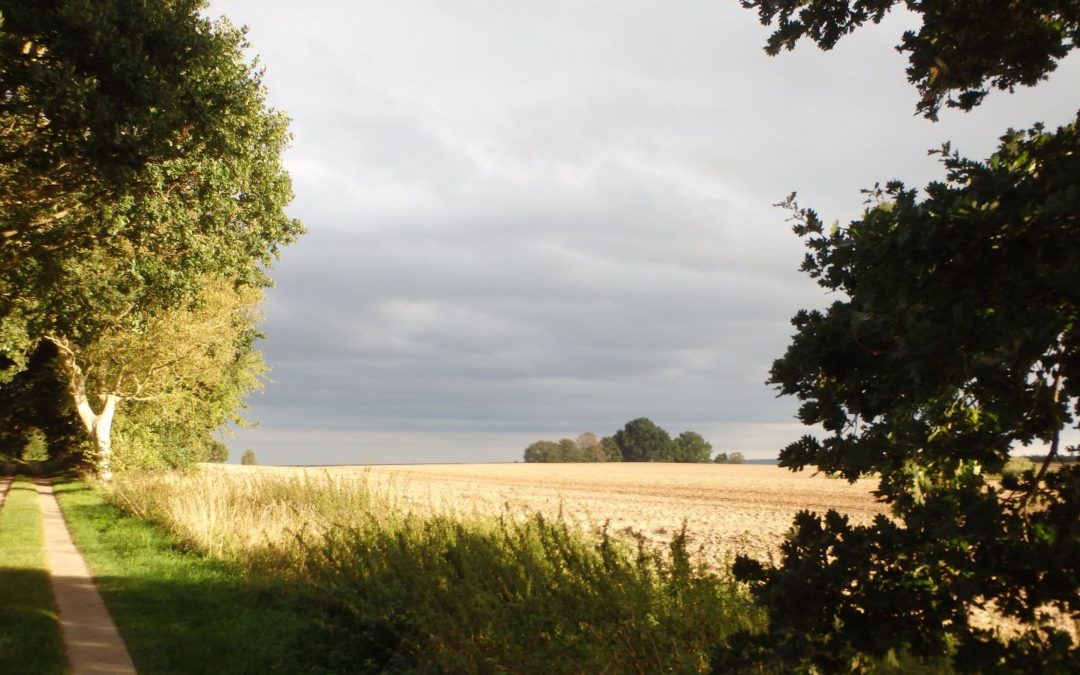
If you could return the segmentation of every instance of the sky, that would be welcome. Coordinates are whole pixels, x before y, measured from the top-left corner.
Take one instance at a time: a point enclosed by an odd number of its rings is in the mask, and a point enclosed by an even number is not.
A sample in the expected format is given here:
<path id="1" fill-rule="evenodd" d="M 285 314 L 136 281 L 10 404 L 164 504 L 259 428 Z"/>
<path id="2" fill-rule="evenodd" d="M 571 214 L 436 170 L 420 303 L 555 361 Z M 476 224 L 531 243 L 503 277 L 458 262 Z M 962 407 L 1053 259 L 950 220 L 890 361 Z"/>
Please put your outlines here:
<path id="1" fill-rule="evenodd" d="M 635 417 L 648 417 L 672 433 L 696 429 L 717 449 L 767 459 L 808 431 L 795 420 L 796 400 L 778 397 L 764 381 L 790 339 L 793 313 L 834 301 L 798 270 L 804 249 L 777 203 L 794 191 L 829 222 L 847 223 L 862 213 L 863 189 L 896 177 L 915 187 L 943 176 L 929 150 L 949 141 L 965 156 L 985 158 L 1005 129 L 1066 123 L 1076 115 L 1080 61 L 1067 58 L 1047 83 L 1011 94 L 995 92 L 973 113 L 944 112 L 936 124 L 915 116 L 916 92 L 905 80 L 905 59 L 892 48 L 915 19 L 901 12 L 847 37 L 829 53 L 808 44 L 770 59 L 762 48 L 770 31 L 732 0 L 653 1 L 369 0 L 212 0 L 207 14 L 247 26 L 272 106 L 290 114 L 294 139 L 284 159 L 297 194 L 288 211 L 309 229 L 300 242 L 284 250 L 272 273 L 278 286 L 268 292 L 262 349 L 272 371 L 265 392 L 251 396 L 247 417 L 258 427 L 239 430 L 229 442 L 234 460 L 251 447 L 263 464 L 337 464 L 516 461 L 531 441 L 576 436 L 586 430 L 608 436 Z"/>

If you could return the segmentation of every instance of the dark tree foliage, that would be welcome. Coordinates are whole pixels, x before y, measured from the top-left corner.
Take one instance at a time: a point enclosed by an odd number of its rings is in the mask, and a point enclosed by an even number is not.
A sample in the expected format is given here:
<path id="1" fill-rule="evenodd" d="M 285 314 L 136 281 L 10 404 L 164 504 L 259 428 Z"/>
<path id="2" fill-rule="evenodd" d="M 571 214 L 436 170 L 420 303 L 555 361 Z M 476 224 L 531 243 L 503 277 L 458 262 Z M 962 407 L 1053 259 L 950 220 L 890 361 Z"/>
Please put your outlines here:
<path id="1" fill-rule="evenodd" d="M 201 197 L 202 184 L 188 160 L 210 153 L 242 155 L 242 146 L 262 144 L 258 126 L 245 126 L 248 112 L 260 104 L 257 79 L 234 55 L 244 46 L 241 32 L 227 25 L 216 26 L 199 16 L 206 0 L 166 0 L 158 3 L 135 0 L 1 0 L 0 5 L 0 249 L 0 260 L 9 265 L 64 246 L 120 235 L 146 243 L 160 214 L 139 211 L 142 200 L 160 200 L 161 193 L 179 193 L 189 201 Z M 249 194 L 246 199 L 258 202 L 258 194 Z M 273 223 L 277 228 L 290 229 L 289 224 Z"/>
<path id="2" fill-rule="evenodd" d="M 810 250 L 802 268 L 839 299 L 825 311 L 801 311 L 793 320 L 797 332 L 785 356 L 774 363 L 769 382 L 801 400 L 799 419 L 825 428 L 824 439 L 807 436 L 781 451 L 781 464 L 796 471 L 808 466 L 851 479 L 867 474 L 879 475 L 878 495 L 893 511 L 868 526 L 855 526 L 835 512 L 798 514 L 778 567 L 739 557 L 734 572 L 752 588 L 770 614 L 767 634 L 741 634 L 716 656 L 721 671 L 767 664 L 785 671 L 868 670 L 879 659 L 907 653 L 962 672 L 1076 672 L 1080 651 L 1061 627 L 1080 618 L 1080 467 L 1053 463 L 1078 448 L 1064 446 L 1062 432 L 1077 427 L 1080 357 L 1077 307 L 1080 293 L 1080 142 L 1076 123 L 1054 131 L 1009 132 L 988 162 L 973 162 L 942 149 L 946 180 L 928 185 L 923 198 L 895 181 L 873 191 L 862 219 L 827 232 L 816 213 L 786 202 Z M 1080 35 L 1080 2 L 1059 0 L 947 2 L 903 2 L 923 20 L 921 28 L 905 34 L 898 49 L 909 56 L 908 78 L 921 92 L 920 112 L 933 120 L 943 104 L 967 111 L 980 103 L 989 88 L 1009 89 L 1043 80 L 1074 47 Z M 877 23 L 899 0 L 743 0 L 767 24 L 777 21 L 767 52 L 790 49 L 805 35 L 825 50 L 868 21 Z M 1045 462 L 1020 474 L 1005 469 L 1010 451 L 1033 442 L 1049 447 Z M 999 632 L 1001 618 L 1016 630 Z"/>
<path id="3" fill-rule="evenodd" d="M 927 186 L 924 200 L 897 182 L 875 192 L 862 219 L 828 232 L 816 214 L 793 204 L 797 231 L 810 249 L 802 268 L 824 288 L 841 296 L 825 311 L 800 311 L 793 320 L 797 332 L 785 356 L 774 363 L 769 382 L 803 401 L 798 415 L 805 424 L 822 424 L 826 438 L 805 437 L 782 450 L 780 464 L 793 470 L 811 466 L 852 479 L 870 473 L 880 475 L 878 495 L 892 506 L 894 518 L 879 517 L 871 526 L 854 526 L 837 513 L 799 513 L 778 568 L 740 557 L 735 569 L 770 611 L 768 633 L 741 637 L 717 663 L 726 667 L 769 659 L 797 669 L 814 666 L 827 672 L 866 665 L 865 658 L 905 651 L 927 658 L 948 658 L 960 672 L 1068 672 L 1080 662 L 1080 650 L 1045 618 L 1053 614 L 1066 621 L 1080 619 L 1080 466 L 1050 466 L 1053 459 L 1078 449 L 1063 447 L 1061 433 L 1080 419 L 1080 132 L 1075 123 L 1051 132 L 1040 127 L 1003 136 L 998 152 L 985 162 L 974 162 L 942 150 L 947 180 Z M 1035 470 L 994 481 L 987 474 L 1000 472 L 1014 447 L 1034 442 L 1049 446 L 1049 458 Z M 971 619 L 976 608 L 1019 623 L 1021 635 L 1010 640 Z"/>
<path id="4" fill-rule="evenodd" d="M 259 70 L 246 59 L 244 32 L 223 21 L 214 23 L 201 16 L 206 0 L 138 1 L 0 0 L 0 352 L 18 368 L 42 332 L 59 332 L 81 344 L 135 306 L 142 308 L 174 307 L 194 299 L 208 276 L 215 275 L 254 285 L 270 283 L 266 274 L 279 249 L 302 233 L 302 226 L 283 213 L 292 191 L 279 157 L 288 140 L 287 118 L 267 107 Z"/>
<path id="5" fill-rule="evenodd" d="M 908 78 L 922 96 L 917 111 L 933 120 L 942 104 L 968 111 L 982 102 L 990 86 L 1007 91 L 1018 85 L 1031 86 L 1044 79 L 1080 41 L 1080 4 L 1072 0 L 881 0 L 741 0 L 744 7 L 757 10 L 763 24 L 776 26 L 765 48 L 770 55 L 792 49 L 803 36 L 830 50 L 842 37 L 869 22 L 878 23 L 897 4 L 921 16 L 922 24 L 918 31 L 906 31 L 897 49 L 909 56 Z"/>
<path id="6" fill-rule="evenodd" d="M 56 358 L 56 350 L 51 344 L 43 343 L 30 355 L 26 368 L 7 382 L 0 382 L 0 455 L 17 456 L 19 448 L 25 445 L 28 433 L 35 429 L 43 433 L 50 454 L 55 455 L 74 450 L 83 437 L 70 404 Z"/>
<path id="7" fill-rule="evenodd" d="M 622 455 L 621 450 L 613 437 L 608 436 L 601 439 L 601 446 L 605 455 L 605 461 L 612 462 L 622 462 Z"/>
<path id="8" fill-rule="evenodd" d="M 627 423 L 622 430 L 618 431 L 613 437 L 621 451 L 623 462 L 669 462 L 673 460 L 675 451 L 675 444 L 666 431 L 647 418 L 638 418 Z"/>

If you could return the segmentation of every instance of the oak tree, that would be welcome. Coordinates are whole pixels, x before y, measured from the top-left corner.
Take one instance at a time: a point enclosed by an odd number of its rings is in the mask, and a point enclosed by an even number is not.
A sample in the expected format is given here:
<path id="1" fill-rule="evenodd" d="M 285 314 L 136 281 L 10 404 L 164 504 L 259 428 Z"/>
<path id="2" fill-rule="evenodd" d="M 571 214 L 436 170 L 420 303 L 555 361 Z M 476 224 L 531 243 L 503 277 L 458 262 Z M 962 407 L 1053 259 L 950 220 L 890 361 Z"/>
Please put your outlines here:
<path id="1" fill-rule="evenodd" d="M 191 405 L 206 410 L 217 410 L 219 426 L 247 392 L 259 386 L 258 378 L 264 370 L 260 354 L 253 349 L 259 290 L 236 286 L 225 279 L 210 283 L 190 306 L 144 314 L 135 307 L 117 319 L 113 328 L 102 330 L 94 341 L 85 344 L 59 333 L 47 333 L 44 338 L 57 347 L 58 359 L 77 415 L 95 445 L 98 472 L 108 480 L 112 471 L 112 422 L 119 406 L 127 402 L 154 403 L 159 419 L 163 410 L 178 414 L 185 425 L 193 423 L 197 412 L 185 409 Z"/>
<path id="2" fill-rule="evenodd" d="M 802 268 L 837 299 L 824 311 L 800 311 L 792 320 L 797 331 L 785 355 L 774 363 L 768 382 L 800 400 L 799 419 L 824 429 L 824 436 L 807 435 L 781 451 L 780 464 L 794 470 L 810 467 L 853 480 L 870 474 L 878 478 L 877 494 L 892 513 L 860 526 L 835 511 L 798 513 L 777 566 L 740 556 L 733 571 L 752 588 L 770 614 L 764 634 L 739 633 L 718 653 L 714 666 L 725 670 L 767 663 L 785 670 L 865 670 L 903 653 L 963 672 L 1070 672 L 1080 660 L 1080 650 L 1062 627 L 1080 616 L 1080 466 L 1057 461 L 1078 451 L 1062 440 L 1080 421 L 1080 130 L 1076 122 L 1051 131 L 1041 125 L 1005 134 L 993 156 L 978 162 L 941 148 L 944 177 L 919 192 L 895 181 L 870 191 L 866 213 L 846 227 L 826 227 L 816 212 L 788 199 L 796 230 L 809 249 Z M 923 17 L 922 29 L 906 33 L 899 48 L 910 55 L 909 77 L 923 95 L 919 110 L 932 118 L 942 103 L 967 110 L 980 102 L 988 88 L 1037 83 L 1077 44 L 1080 4 L 1070 1 L 952 3 L 936 0 L 903 4 Z M 824 48 L 900 3 L 889 0 L 764 0 L 742 3 L 760 10 L 763 21 L 779 20 L 767 49 L 773 54 L 807 36 Z M 997 478 L 1014 450 L 1032 443 L 1046 448 L 1038 468 Z"/>
<path id="3" fill-rule="evenodd" d="M 908 79 L 920 91 L 919 113 L 935 120 L 942 105 L 968 111 L 982 102 L 991 87 L 1010 91 L 1018 85 L 1033 86 L 1057 68 L 1057 63 L 1080 44 L 1080 5 L 1072 0 L 984 0 L 961 2 L 950 0 L 740 0 L 743 7 L 757 10 L 762 24 L 775 26 L 765 49 L 771 56 L 792 49 L 804 36 L 828 51 L 843 37 L 867 23 L 878 23 L 896 6 L 915 13 L 921 21 L 919 29 L 904 32 L 897 50 L 909 56 Z"/>
<path id="4" fill-rule="evenodd" d="M 675 446 L 673 457 L 674 462 L 709 462 L 713 447 L 699 433 L 692 431 L 684 431 L 674 440 Z"/>
<path id="5" fill-rule="evenodd" d="M 666 431 L 647 418 L 637 418 L 629 422 L 614 435 L 614 440 L 621 452 L 623 462 L 667 462 L 672 461 L 675 449 L 675 445 Z"/>
<path id="6" fill-rule="evenodd" d="M 224 283 L 239 293 L 270 284 L 267 271 L 281 247 L 297 238 L 303 227 L 283 210 L 293 194 L 280 156 L 288 141 L 287 118 L 267 106 L 259 68 L 246 57 L 243 30 L 203 17 L 204 0 L 64 2 L 59 0 L 1 0 L 0 5 L 0 245 L 0 369 L 5 380 L 21 369 L 44 338 L 58 347 L 81 422 L 107 457 L 111 415 L 119 401 L 158 400 L 168 388 L 173 412 L 181 411 L 179 392 L 188 388 L 188 411 L 200 410 L 197 424 L 170 422 L 174 431 L 222 419 L 220 407 L 190 405 L 210 392 L 196 376 L 199 349 L 217 349 L 197 340 L 183 346 L 182 327 L 165 326 L 213 304 Z M 246 381 L 241 364 L 254 355 L 251 323 L 221 337 L 246 343 L 233 362 L 234 383 Z M 199 317 L 202 326 L 218 320 L 235 321 L 241 315 L 222 305 L 220 318 Z M 177 338 L 147 346 L 148 330 Z M 212 396 L 239 404 L 226 387 Z M 168 344 L 173 356 L 152 352 Z"/>

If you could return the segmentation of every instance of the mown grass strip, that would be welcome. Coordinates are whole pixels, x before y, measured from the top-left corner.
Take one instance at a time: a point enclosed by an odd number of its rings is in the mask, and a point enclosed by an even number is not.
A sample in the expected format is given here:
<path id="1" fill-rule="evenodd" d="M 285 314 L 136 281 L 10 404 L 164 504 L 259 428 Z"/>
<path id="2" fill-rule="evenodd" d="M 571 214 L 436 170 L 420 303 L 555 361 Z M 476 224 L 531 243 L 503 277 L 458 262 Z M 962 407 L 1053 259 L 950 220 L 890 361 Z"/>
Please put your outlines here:
<path id="1" fill-rule="evenodd" d="M 25 479 L 17 479 L 11 486 L 0 512 L 0 673 L 32 673 L 44 675 L 67 672 L 58 616 L 53 599 L 45 553 L 39 499 L 33 484 Z"/>
<path id="2" fill-rule="evenodd" d="M 312 665 L 304 663 L 301 641 L 304 631 L 303 617 L 274 593 L 251 586 L 238 567 L 179 549 L 176 540 L 155 526 L 123 514 L 84 483 L 70 480 L 57 483 L 55 490 L 76 543 L 86 559 L 104 599 L 140 673 L 291 673 L 312 672 Z"/>

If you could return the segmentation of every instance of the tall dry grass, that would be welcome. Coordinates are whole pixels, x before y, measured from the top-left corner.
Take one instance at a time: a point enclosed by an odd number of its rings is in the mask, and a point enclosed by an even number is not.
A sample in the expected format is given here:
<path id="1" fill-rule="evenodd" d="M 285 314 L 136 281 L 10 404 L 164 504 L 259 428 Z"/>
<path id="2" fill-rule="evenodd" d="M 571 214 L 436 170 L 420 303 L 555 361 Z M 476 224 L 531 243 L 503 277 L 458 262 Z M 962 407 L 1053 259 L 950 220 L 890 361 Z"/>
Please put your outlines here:
<path id="1" fill-rule="evenodd" d="M 279 476 L 254 473 L 201 472 L 191 473 L 146 472 L 119 475 L 109 487 L 106 497 L 131 515 L 159 524 L 190 547 L 225 560 L 247 562 L 267 552 L 299 551 L 301 542 L 315 540 L 333 528 L 344 526 L 362 515 L 365 520 L 375 518 L 386 525 L 402 516 L 403 510 L 389 490 L 372 488 L 364 475 L 349 476 L 318 472 Z"/>
<path id="2" fill-rule="evenodd" d="M 730 577 L 695 562 L 685 533 L 662 552 L 601 533 L 588 534 L 557 519 L 506 510 L 500 517 L 399 502 L 391 485 L 374 488 L 364 476 L 313 472 L 302 475 L 204 473 L 127 475 L 117 478 L 108 496 L 124 510 L 163 526 L 190 547 L 243 565 L 251 575 L 280 582 L 309 614 L 324 667 L 333 672 L 706 672 L 711 654 L 731 631 L 760 625 L 761 617 Z"/>

